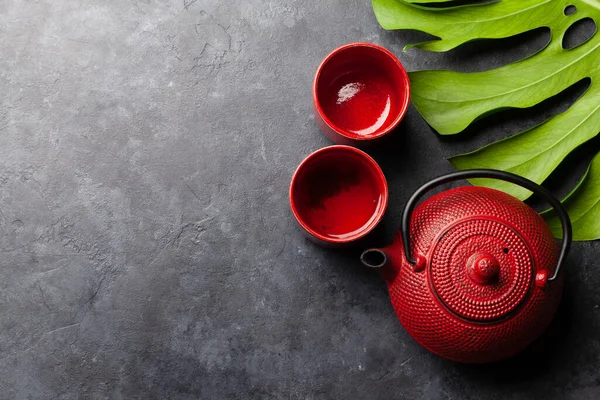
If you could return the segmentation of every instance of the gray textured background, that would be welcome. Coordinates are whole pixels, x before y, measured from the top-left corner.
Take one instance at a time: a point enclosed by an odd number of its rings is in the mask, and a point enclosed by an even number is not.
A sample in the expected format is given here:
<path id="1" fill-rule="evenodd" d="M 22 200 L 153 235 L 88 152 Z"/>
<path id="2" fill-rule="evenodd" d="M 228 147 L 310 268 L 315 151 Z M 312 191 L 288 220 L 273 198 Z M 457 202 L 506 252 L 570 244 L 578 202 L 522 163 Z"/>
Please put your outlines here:
<path id="1" fill-rule="evenodd" d="M 545 43 L 543 31 L 496 43 L 470 44 L 447 54 L 429 54 L 416 50 L 400 53 L 404 43 L 423 39 L 424 34 L 384 32 L 378 25 L 367 0 L 228 0 L 81 0 L 0 0 L 0 399 L 324 399 L 482 399 L 591 399 L 600 397 L 600 276 L 596 243 L 575 244 L 566 272 L 566 295 L 555 326 L 523 356 L 497 365 L 474 367 L 447 362 L 420 349 L 397 322 L 381 279 L 360 267 L 356 251 L 343 252 L 320 249 L 307 242 L 295 228 L 288 209 L 287 188 L 295 167 L 308 153 L 330 143 L 319 133 L 311 113 L 311 82 L 318 63 L 332 49 L 350 41 L 369 41 L 384 45 L 400 56 L 407 69 L 451 67 L 461 70 L 480 70 L 522 58 Z M 391 190 L 390 209 L 377 243 L 388 242 L 400 220 L 400 208 L 413 190 L 427 179 L 452 169 L 444 157 L 465 151 L 533 125 L 565 107 L 586 87 L 582 84 L 532 110 L 505 113 L 479 122 L 460 138 L 440 139 L 411 107 L 392 144 L 374 154 L 386 173 Z M 585 166 L 586 154 L 569 158 L 576 175 L 554 175 L 549 186 L 563 194 Z"/>

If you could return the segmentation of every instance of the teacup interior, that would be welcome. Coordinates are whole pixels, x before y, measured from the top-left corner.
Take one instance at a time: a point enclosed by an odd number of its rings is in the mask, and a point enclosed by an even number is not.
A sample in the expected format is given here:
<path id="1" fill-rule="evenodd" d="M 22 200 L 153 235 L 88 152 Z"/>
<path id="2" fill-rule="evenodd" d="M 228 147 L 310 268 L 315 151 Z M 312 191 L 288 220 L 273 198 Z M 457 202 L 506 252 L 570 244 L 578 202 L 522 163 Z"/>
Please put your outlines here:
<path id="1" fill-rule="evenodd" d="M 385 206 L 385 184 L 374 166 L 358 154 L 339 147 L 330 151 L 317 154 L 311 159 L 298 171 L 292 194 L 292 200 L 301 223 L 310 232 L 326 239 L 343 240 L 349 240 L 362 234 L 373 227 Z"/>
<path id="2" fill-rule="evenodd" d="M 377 48 L 358 46 L 345 48 L 334 54 L 324 63 L 317 79 L 317 101 L 329 123 L 350 137 L 364 137 L 377 136 L 383 133 L 398 120 L 402 109 L 408 101 L 408 93 L 404 93 L 406 86 L 405 75 L 401 72 L 401 68 L 393 58 Z"/>

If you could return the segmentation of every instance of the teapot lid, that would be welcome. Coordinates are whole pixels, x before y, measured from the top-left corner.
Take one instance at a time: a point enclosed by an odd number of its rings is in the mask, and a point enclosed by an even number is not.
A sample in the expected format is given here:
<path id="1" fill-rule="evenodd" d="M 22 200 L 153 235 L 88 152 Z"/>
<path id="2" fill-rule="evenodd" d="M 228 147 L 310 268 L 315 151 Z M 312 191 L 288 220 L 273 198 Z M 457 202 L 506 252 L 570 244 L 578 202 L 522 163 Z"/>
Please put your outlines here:
<path id="1" fill-rule="evenodd" d="M 519 308 L 520 304 L 525 301 L 532 285 L 534 273 L 533 263 L 530 249 L 519 233 L 509 225 L 493 218 L 478 217 L 459 220 L 439 235 L 431 252 L 429 274 L 432 289 L 448 310 L 462 318 L 473 321 L 490 322 L 504 318 Z"/>

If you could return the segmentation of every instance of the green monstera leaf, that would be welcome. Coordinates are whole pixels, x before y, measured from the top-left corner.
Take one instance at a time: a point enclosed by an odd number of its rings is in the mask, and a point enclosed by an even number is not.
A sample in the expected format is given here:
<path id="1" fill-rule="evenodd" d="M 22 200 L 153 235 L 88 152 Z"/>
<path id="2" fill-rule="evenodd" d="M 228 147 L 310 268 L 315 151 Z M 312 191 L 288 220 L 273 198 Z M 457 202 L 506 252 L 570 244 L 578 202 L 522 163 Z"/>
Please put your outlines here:
<path id="1" fill-rule="evenodd" d="M 592 240 L 600 237 L 600 201 L 600 197 L 598 193 L 598 188 L 600 188 L 600 154 L 597 154 L 592 161 L 586 173 L 575 189 L 568 194 L 563 203 L 569 212 L 573 227 L 573 239 L 579 241 Z M 554 234 L 558 237 L 562 236 L 560 221 L 553 212 L 547 212 L 543 214 L 551 228 Z"/>
<path id="2" fill-rule="evenodd" d="M 587 17 L 600 22 L 600 0 L 509 0 L 472 4 L 444 7 L 445 0 L 372 0 L 375 15 L 382 27 L 389 30 L 404 29 L 418 30 L 435 35 L 438 39 L 412 45 L 428 51 L 443 52 L 473 40 L 505 38 L 543 27 L 550 28 L 552 38 L 545 48 L 526 59 L 498 68 L 482 72 L 469 73 L 441 70 L 416 71 L 410 73 L 412 101 L 427 122 L 441 135 L 451 135 L 461 132 L 475 120 L 493 112 L 509 108 L 524 108 L 531 107 L 561 92 L 583 79 L 590 79 L 591 83 L 585 93 L 565 111 L 532 128 L 472 152 L 451 158 L 450 162 L 458 169 L 489 168 L 504 170 L 524 176 L 541 184 L 571 151 L 599 134 L 600 128 L 600 35 L 594 35 L 587 41 L 569 49 L 563 49 L 563 37 L 571 25 Z M 586 176 L 565 200 L 565 204 L 574 223 L 574 233 L 577 240 L 600 239 L 600 159 L 595 158 Z M 521 199 L 527 199 L 532 193 L 507 183 L 489 180 L 473 180 L 473 183 L 495 188 L 512 194 Z M 426 3 L 443 3 L 429 8 Z M 549 213 L 548 218 L 552 225 L 552 217 Z"/>

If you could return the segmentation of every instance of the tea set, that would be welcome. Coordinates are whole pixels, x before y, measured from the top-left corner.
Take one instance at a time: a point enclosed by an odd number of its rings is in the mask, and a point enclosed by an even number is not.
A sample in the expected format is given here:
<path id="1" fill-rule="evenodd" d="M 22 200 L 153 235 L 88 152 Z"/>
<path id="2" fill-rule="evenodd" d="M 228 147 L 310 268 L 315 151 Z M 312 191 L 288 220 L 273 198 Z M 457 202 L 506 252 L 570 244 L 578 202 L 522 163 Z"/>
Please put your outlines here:
<path id="1" fill-rule="evenodd" d="M 464 363 L 490 363 L 510 357 L 521 351 L 542 334 L 550 323 L 559 305 L 563 287 L 563 265 L 572 241 L 571 222 L 560 201 L 543 187 L 521 176 L 497 170 L 465 170 L 438 177 L 420 187 L 409 199 L 403 210 L 401 227 L 389 247 L 364 250 L 360 258 L 361 264 L 378 271 L 387 284 L 393 308 L 406 331 L 425 348 L 444 358 Z M 322 132 L 336 144 L 313 152 L 299 165 L 292 178 L 289 194 L 292 213 L 304 234 L 316 244 L 329 247 L 344 247 L 359 244 L 382 220 L 388 204 L 388 186 L 381 168 L 363 149 L 376 145 L 397 128 L 406 113 L 410 96 L 409 76 L 400 62 L 388 49 L 369 43 L 351 43 L 335 50 L 325 58 L 317 70 L 313 87 L 313 103 L 315 118 Z M 499 179 L 531 190 L 553 208 L 562 225 L 562 242 L 560 247 L 543 218 L 527 204 L 504 192 L 484 187 L 463 186 L 438 193 L 419 203 L 428 192 L 445 183 L 474 178 Z"/>

